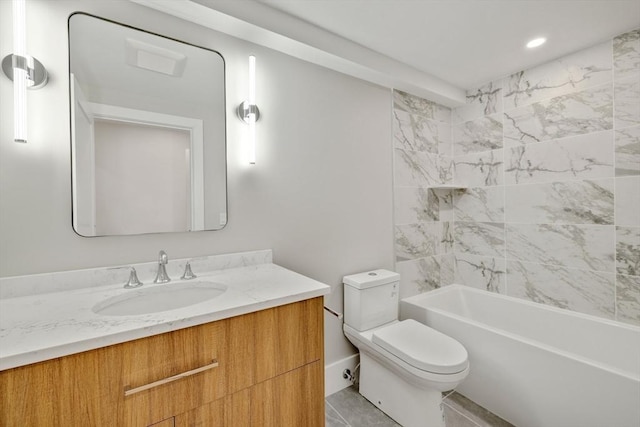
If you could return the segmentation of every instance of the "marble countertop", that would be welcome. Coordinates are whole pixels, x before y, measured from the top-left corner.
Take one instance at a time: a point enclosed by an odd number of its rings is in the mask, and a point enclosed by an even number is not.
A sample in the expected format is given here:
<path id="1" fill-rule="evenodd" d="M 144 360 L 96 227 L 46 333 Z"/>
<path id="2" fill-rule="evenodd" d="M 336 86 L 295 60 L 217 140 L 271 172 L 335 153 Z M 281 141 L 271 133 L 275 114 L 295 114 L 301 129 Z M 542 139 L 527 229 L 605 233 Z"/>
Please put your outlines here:
<path id="1" fill-rule="evenodd" d="M 124 288 L 122 283 L 13 297 L 0 299 L 0 370 L 12 368 L 184 328 L 303 300 L 328 294 L 330 290 L 329 286 L 274 264 L 266 263 L 230 268 L 199 274 L 197 280 L 214 282 L 226 285 L 228 291 L 216 298 L 178 309 L 140 315 L 110 316 L 93 313 L 92 307 L 105 299 L 132 291 Z M 163 286 L 163 284 L 145 284 L 144 287 Z"/>

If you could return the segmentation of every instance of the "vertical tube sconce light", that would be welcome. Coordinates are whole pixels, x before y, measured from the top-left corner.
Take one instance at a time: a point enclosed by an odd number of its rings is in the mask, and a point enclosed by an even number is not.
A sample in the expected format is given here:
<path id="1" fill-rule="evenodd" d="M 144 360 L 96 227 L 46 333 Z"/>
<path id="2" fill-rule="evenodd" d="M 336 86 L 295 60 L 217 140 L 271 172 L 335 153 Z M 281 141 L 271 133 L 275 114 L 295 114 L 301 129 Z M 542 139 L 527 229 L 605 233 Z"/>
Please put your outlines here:
<path id="1" fill-rule="evenodd" d="M 256 132 L 255 125 L 260 116 L 260 112 L 256 104 L 256 85 L 255 81 L 256 63 L 256 58 L 252 54 L 249 58 L 249 76 L 248 99 L 240 104 L 237 109 L 237 115 L 242 121 L 248 124 L 249 128 L 248 132 L 247 151 L 248 160 L 250 164 L 255 164 L 256 160 L 256 151 L 255 140 Z"/>
<path id="2" fill-rule="evenodd" d="M 25 0 L 13 0 L 13 54 L 5 57 L 2 61 L 2 69 L 7 77 L 14 81 L 14 142 L 27 143 L 27 124 L 26 89 L 37 89 L 46 85 L 48 78 L 46 70 L 40 62 L 26 53 L 26 23 Z"/>
<path id="3" fill-rule="evenodd" d="M 12 67 L 14 79 L 14 140 L 17 142 L 26 142 L 27 138 L 26 119 L 26 101 L 27 77 L 26 64 L 22 58 L 26 58 L 26 31 L 25 2 L 14 0 L 13 5 L 13 27 L 14 35 L 13 46 L 14 56 L 12 56 Z M 16 63 L 20 60 L 23 62 L 24 68 Z"/>

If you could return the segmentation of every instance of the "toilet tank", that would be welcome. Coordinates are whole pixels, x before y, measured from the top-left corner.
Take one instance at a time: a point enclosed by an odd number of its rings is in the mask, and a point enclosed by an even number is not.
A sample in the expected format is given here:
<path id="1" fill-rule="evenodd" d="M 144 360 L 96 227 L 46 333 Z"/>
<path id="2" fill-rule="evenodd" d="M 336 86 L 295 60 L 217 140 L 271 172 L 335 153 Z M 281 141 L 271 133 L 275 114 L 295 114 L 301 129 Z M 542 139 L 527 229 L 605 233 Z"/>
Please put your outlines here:
<path id="1" fill-rule="evenodd" d="M 359 331 L 364 331 L 397 320 L 398 316 L 399 284 L 400 274 L 380 269 L 343 277 L 344 291 L 344 323 Z"/>

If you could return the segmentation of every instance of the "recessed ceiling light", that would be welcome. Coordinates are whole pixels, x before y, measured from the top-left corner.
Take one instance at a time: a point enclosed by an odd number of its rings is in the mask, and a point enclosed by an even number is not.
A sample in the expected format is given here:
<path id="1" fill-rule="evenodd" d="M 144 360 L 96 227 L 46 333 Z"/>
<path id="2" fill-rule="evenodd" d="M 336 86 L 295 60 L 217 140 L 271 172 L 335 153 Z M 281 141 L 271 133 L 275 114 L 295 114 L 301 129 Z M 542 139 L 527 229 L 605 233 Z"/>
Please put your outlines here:
<path id="1" fill-rule="evenodd" d="M 528 42 L 526 45 L 527 48 L 534 48 L 540 46 L 546 42 L 546 38 L 542 37 L 540 38 L 536 38 Z"/>

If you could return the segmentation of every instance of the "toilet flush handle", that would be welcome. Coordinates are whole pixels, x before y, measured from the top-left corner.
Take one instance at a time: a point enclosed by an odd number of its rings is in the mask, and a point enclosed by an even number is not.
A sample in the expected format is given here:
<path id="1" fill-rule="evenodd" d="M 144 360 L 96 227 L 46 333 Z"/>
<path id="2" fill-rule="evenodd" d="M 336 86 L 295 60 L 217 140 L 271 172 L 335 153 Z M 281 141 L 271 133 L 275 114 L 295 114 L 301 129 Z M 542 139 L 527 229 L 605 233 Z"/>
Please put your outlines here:
<path id="1" fill-rule="evenodd" d="M 339 319 L 343 319 L 343 314 L 341 313 L 339 313 L 325 306 L 324 305 L 324 309 L 335 316 Z"/>

